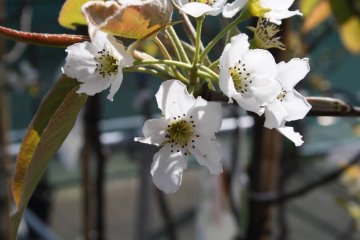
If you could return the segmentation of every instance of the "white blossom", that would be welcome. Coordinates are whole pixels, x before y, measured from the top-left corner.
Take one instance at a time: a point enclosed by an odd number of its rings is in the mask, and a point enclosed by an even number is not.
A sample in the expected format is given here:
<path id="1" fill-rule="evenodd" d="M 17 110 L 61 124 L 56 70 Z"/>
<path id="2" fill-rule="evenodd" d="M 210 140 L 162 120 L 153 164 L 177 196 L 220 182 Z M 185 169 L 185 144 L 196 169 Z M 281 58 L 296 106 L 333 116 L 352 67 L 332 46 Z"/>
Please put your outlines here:
<path id="1" fill-rule="evenodd" d="M 264 107 L 281 89 L 280 85 L 275 80 L 277 70 L 277 66 L 273 57 L 269 51 L 260 49 L 249 49 L 249 44 L 247 34 L 239 34 L 231 39 L 230 43 L 226 45 L 225 49 L 220 58 L 220 78 L 219 82 L 220 88 L 225 95 L 229 97 L 231 103 L 234 98 L 238 104 L 246 110 L 254 112 L 259 115 L 263 114 L 265 109 Z"/>
<path id="2" fill-rule="evenodd" d="M 221 149 L 219 144 L 216 140 L 214 134 L 220 129 L 222 116 L 221 111 L 221 105 L 218 103 L 208 102 L 200 97 L 195 98 L 187 92 L 185 85 L 176 80 L 169 80 L 162 83 L 159 90 L 156 95 L 157 102 L 159 107 L 162 111 L 163 117 L 156 119 L 147 120 L 144 125 L 143 130 L 144 137 L 135 138 L 135 141 L 161 146 L 161 149 L 154 155 L 151 170 L 154 183 L 158 188 L 167 193 L 176 192 L 181 184 L 183 171 L 187 166 L 187 156 L 194 155 L 199 164 L 207 166 L 211 174 L 218 174 L 222 172 L 222 166 L 220 162 L 221 156 Z"/>
<path id="3" fill-rule="evenodd" d="M 111 101 L 113 101 L 114 94 L 119 90 L 123 77 L 122 68 L 130 66 L 133 64 L 133 60 L 122 44 L 116 41 L 114 37 L 100 31 L 96 31 L 92 38 L 92 42 L 87 42 L 77 43 L 68 47 L 66 51 L 68 54 L 66 58 L 66 62 L 63 68 L 63 73 L 70 77 L 75 78 L 82 83 L 76 93 L 84 93 L 91 96 L 104 90 L 110 87 L 110 92 L 107 97 Z"/>
<path id="4" fill-rule="evenodd" d="M 265 109 L 265 121 L 264 126 L 268 128 L 277 128 L 282 134 L 295 143 L 296 147 L 303 144 L 302 137 L 299 133 L 295 132 L 293 128 L 285 126 L 286 122 L 303 119 L 310 110 L 311 106 L 302 95 L 295 90 L 294 87 L 299 81 L 303 79 L 310 70 L 308 58 L 298 59 L 300 58 L 294 58 L 287 63 L 281 62 L 277 64 L 277 70 L 276 79 L 281 87 L 281 89 L 273 100 L 274 101 L 269 102 Z"/>
<path id="5" fill-rule="evenodd" d="M 193 17 L 197 18 L 204 15 L 209 15 L 214 16 L 219 15 L 222 11 L 225 4 L 227 0 L 176 0 L 177 4 L 181 7 L 180 11 L 185 13 Z"/>
<path id="6" fill-rule="evenodd" d="M 276 128 L 284 125 L 285 122 L 297 120 L 304 118 L 311 108 L 311 106 L 301 94 L 297 92 L 294 88 L 297 83 L 304 78 L 309 71 L 310 70 L 308 58 L 298 59 L 300 58 L 294 58 L 287 63 L 283 62 L 277 63 L 277 73 L 275 78 L 280 83 L 281 89 L 276 96 L 273 101 L 268 103 L 266 107 L 265 114 L 266 119 L 265 122 L 265 127 L 270 128 Z"/>
<path id="7" fill-rule="evenodd" d="M 295 15 L 302 15 L 299 10 L 291 11 L 289 9 L 295 0 L 236 0 L 231 3 L 226 4 L 224 8 L 223 13 L 224 17 L 232 18 L 238 12 L 247 5 L 248 10 L 252 15 L 265 18 L 272 22 L 277 24 L 281 24 L 281 20 L 287 18 L 291 17 Z"/>

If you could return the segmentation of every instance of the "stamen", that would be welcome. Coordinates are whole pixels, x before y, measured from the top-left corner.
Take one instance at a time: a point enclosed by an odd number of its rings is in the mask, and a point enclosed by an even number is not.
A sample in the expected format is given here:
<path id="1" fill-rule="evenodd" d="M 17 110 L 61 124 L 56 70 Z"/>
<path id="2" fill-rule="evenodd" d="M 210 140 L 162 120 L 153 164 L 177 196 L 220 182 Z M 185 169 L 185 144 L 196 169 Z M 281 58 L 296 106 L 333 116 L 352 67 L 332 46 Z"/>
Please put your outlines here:
<path id="1" fill-rule="evenodd" d="M 235 89 L 238 91 L 236 92 L 244 93 L 248 91 L 248 88 L 249 86 L 252 82 L 253 81 L 249 79 L 250 77 L 250 73 L 248 73 L 245 67 L 245 63 L 241 64 L 241 60 L 239 60 L 236 64 L 235 66 L 229 67 L 229 73 L 234 83 Z"/>
<path id="2" fill-rule="evenodd" d="M 108 50 L 102 49 L 104 50 L 99 51 L 97 56 L 94 57 L 94 60 L 97 61 L 95 72 L 96 72 L 102 76 L 103 78 L 108 77 L 112 75 L 114 75 L 118 73 L 119 63 L 118 59 Z"/>
<path id="3" fill-rule="evenodd" d="M 287 95 L 287 91 L 283 89 L 282 89 L 279 94 L 278 93 L 277 99 L 282 102 L 286 96 Z"/>
<path id="4" fill-rule="evenodd" d="M 168 125 L 166 136 L 167 135 L 169 136 L 169 140 L 165 141 L 168 142 L 174 141 L 176 145 L 177 145 L 182 148 L 186 148 L 185 147 L 192 138 L 194 133 L 194 127 L 196 127 L 189 122 L 185 120 L 177 120 Z"/>
<path id="5" fill-rule="evenodd" d="M 189 0 L 189 2 L 197 2 L 206 4 L 210 6 L 212 6 L 218 1 L 216 0 Z"/>

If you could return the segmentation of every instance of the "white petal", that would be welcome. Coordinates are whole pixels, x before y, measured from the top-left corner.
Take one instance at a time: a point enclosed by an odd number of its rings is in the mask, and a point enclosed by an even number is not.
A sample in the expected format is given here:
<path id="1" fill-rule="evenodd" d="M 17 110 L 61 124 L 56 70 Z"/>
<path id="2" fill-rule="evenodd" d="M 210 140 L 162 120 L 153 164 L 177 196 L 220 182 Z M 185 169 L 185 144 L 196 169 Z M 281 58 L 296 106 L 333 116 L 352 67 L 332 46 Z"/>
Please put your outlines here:
<path id="1" fill-rule="evenodd" d="M 195 103 L 195 100 L 193 96 L 189 94 L 184 84 L 177 80 L 169 80 L 162 83 L 158 91 L 155 96 L 157 101 L 158 106 L 162 111 L 166 118 L 171 118 L 184 115 L 188 113 L 188 112 L 192 107 Z"/>
<path id="2" fill-rule="evenodd" d="M 245 34 L 241 33 L 231 38 L 231 49 L 230 47 L 228 51 L 229 51 L 227 59 L 227 67 L 233 66 L 235 64 L 240 60 L 242 59 L 243 55 L 247 53 L 249 50 L 250 45 L 248 41 L 248 36 Z"/>
<path id="3" fill-rule="evenodd" d="M 260 77 L 256 78 L 251 78 L 253 79 L 253 83 L 249 86 L 249 90 L 252 95 L 256 98 L 260 105 L 265 105 L 270 102 L 274 101 L 281 90 L 282 89 L 280 84 L 275 79 L 271 79 Z"/>
<path id="4" fill-rule="evenodd" d="M 269 12 L 265 13 L 265 17 L 269 19 L 269 21 L 278 25 L 282 24 L 281 23 L 281 19 L 283 19 L 291 17 L 297 15 L 301 15 L 303 14 L 299 12 L 299 10 L 294 11 L 284 10 L 282 11 L 272 10 Z"/>
<path id="5" fill-rule="evenodd" d="M 305 142 L 302 139 L 302 135 L 301 135 L 297 132 L 294 131 L 293 127 L 284 127 L 286 126 L 278 128 L 276 129 L 283 135 L 293 142 L 294 142 L 295 146 L 300 146 Z"/>
<path id="6" fill-rule="evenodd" d="M 267 8 L 277 10 L 286 10 L 293 4 L 294 0 L 260 0 L 260 3 L 263 8 Z"/>
<path id="7" fill-rule="evenodd" d="M 260 105 L 254 97 L 246 98 L 242 97 L 240 93 L 237 93 L 233 95 L 233 97 L 239 105 L 241 107 L 248 111 L 250 111 L 254 112 L 260 116 L 264 113 L 264 108 L 260 107 Z"/>
<path id="8" fill-rule="evenodd" d="M 113 98 L 115 94 L 119 89 L 121 85 L 123 78 L 123 76 L 122 69 L 119 69 L 117 75 L 113 77 L 112 78 L 114 79 L 104 80 L 102 81 L 110 81 L 111 83 L 110 91 L 107 97 L 110 101 L 113 101 Z"/>
<path id="9" fill-rule="evenodd" d="M 212 11 L 214 11 L 214 8 L 204 3 L 193 2 L 183 5 L 180 11 L 181 12 L 183 12 L 193 17 L 197 18 Z"/>
<path id="10" fill-rule="evenodd" d="M 265 117 L 266 117 L 264 125 L 265 127 L 270 129 L 279 127 L 284 123 L 284 119 L 288 116 L 288 114 L 281 101 L 275 100 L 275 101 L 268 105 L 265 110 Z"/>
<path id="11" fill-rule="evenodd" d="M 151 168 L 151 172 L 153 179 L 154 183 L 158 188 L 166 193 L 172 193 L 176 192 L 179 188 L 181 184 L 182 178 L 182 174 L 183 170 L 187 167 L 187 160 L 181 152 L 171 153 L 169 145 L 166 145 L 160 149 L 160 151 L 155 154 L 153 158 L 153 162 Z"/>
<path id="12" fill-rule="evenodd" d="M 272 79 L 276 76 L 277 66 L 274 58 L 270 52 L 266 50 L 260 49 L 251 49 L 253 50 L 249 50 L 246 54 L 244 54 L 243 60 L 245 64 L 246 69 L 250 74 L 256 78 L 259 77 L 263 78 Z"/>
<path id="13" fill-rule="evenodd" d="M 112 50 L 112 52 L 115 56 L 120 62 L 121 67 L 128 67 L 133 65 L 133 61 L 134 61 L 132 57 L 126 50 L 123 44 L 122 44 L 116 40 L 116 38 L 110 35 L 108 37 L 107 46 L 105 47 L 110 47 Z"/>
<path id="14" fill-rule="evenodd" d="M 85 93 L 88 95 L 92 96 L 110 87 L 111 82 L 106 79 L 101 79 L 99 76 L 95 75 L 91 78 L 87 79 L 87 81 L 81 84 L 79 90 L 78 88 L 77 93 Z"/>
<path id="15" fill-rule="evenodd" d="M 303 119 L 310 110 L 311 109 L 311 105 L 306 101 L 305 97 L 301 95 L 301 94 L 294 90 L 292 91 L 287 93 L 287 94 L 283 101 L 283 105 L 287 112 L 288 112 L 288 116 L 284 119 L 287 121 L 292 121 L 296 120 Z"/>
<path id="16" fill-rule="evenodd" d="M 161 119 L 152 119 L 148 120 L 144 123 L 143 130 L 144 137 L 141 137 L 135 138 L 135 141 L 141 142 L 147 144 L 151 144 L 159 146 L 160 145 L 164 143 L 168 121 L 164 118 L 159 118 Z"/>
<path id="17" fill-rule="evenodd" d="M 221 90 L 229 99 L 229 103 L 232 103 L 232 98 L 231 100 L 232 95 L 236 93 L 236 89 L 235 89 L 233 81 L 228 71 L 229 65 L 230 67 L 229 59 L 229 55 L 231 47 L 230 43 L 226 45 L 224 50 L 220 58 L 220 62 L 219 69 L 220 69 L 219 76 L 219 86 Z"/>
<path id="18" fill-rule="evenodd" d="M 108 41 L 108 34 L 100 30 L 94 30 L 92 34 L 90 34 L 91 40 L 92 43 L 100 49 L 104 49 Z"/>
<path id="19" fill-rule="evenodd" d="M 227 18 L 231 18 L 237 14 L 246 4 L 248 0 L 236 0 L 231 3 L 228 3 L 225 5 L 222 13 L 223 17 Z"/>
<path id="20" fill-rule="evenodd" d="M 227 1 L 228 0 L 217 0 L 213 5 L 213 7 L 218 8 L 223 8 L 225 4 Z"/>
<path id="21" fill-rule="evenodd" d="M 310 71 L 309 60 L 308 58 L 298 59 L 300 58 L 293 58 L 293 59 L 286 63 L 285 62 L 281 62 L 277 64 L 277 73 L 276 78 L 281 84 L 285 90 L 289 90 L 293 89 L 296 84 L 305 77 L 308 72 Z"/>
<path id="22" fill-rule="evenodd" d="M 204 137 L 200 136 L 200 137 L 195 138 L 195 142 L 189 147 L 189 151 L 195 156 L 200 165 L 207 166 L 211 174 L 217 174 L 221 173 L 223 169 L 222 166 L 221 161 L 222 153 L 222 149 L 219 143 L 215 140 L 213 140 L 209 137 Z M 195 148 L 191 147 L 195 145 Z"/>
<path id="23" fill-rule="evenodd" d="M 81 82 L 85 82 L 90 75 L 94 74 L 96 66 L 96 63 L 94 59 L 94 54 L 99 50 L 94 48 L 94 46 L 89 42 L 83 42 L 81 43 L 77 43 L 68 47 L 66 51 L 68 54 L 65 60 L 65 64 L 62 70 L 64 74 L 72 78 L 76 78 Z"/>
<path id="24" fill-rule="evenodd" d="M 220 103 L 210 102 L 205 100 L 200 97 L 198 97 L 195 104 L 194 108 L 189 112 L 188 116 L 190 115 L 194 117 L 189 120 L 193 120 L 195 125 L 196 125 L 195 130 L 198 133 L 205 136 L 211 136 L 220 129 L 222 121 L 222 112 Z"/>
<path id="25" fill-rule="evenodd" d="M 222 66 L 220 66 L 219 82 L 219 86 L 221 90 L 229 99 L 229 103 L 232 103 L 232 96 L 237 93 L 232 79 L 229 73 L 228 72 L 228 67 Z"/>

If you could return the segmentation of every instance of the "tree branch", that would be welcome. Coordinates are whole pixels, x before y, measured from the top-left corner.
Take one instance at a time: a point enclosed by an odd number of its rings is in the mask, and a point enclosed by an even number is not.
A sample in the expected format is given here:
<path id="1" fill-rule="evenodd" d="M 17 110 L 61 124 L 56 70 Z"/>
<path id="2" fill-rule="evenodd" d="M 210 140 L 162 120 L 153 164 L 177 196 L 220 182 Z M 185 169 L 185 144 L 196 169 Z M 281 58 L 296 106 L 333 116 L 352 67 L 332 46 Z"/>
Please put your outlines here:
<path id="1" fill-rule="evenodd" d="M 36 33 L 20 31 L 0 26 L 0 36 L 12 40 L 28 44 L 63 48 L 73 44 L 85 41 L 90 41 L 89 37 L 84 35 L 59 34 Z"/>

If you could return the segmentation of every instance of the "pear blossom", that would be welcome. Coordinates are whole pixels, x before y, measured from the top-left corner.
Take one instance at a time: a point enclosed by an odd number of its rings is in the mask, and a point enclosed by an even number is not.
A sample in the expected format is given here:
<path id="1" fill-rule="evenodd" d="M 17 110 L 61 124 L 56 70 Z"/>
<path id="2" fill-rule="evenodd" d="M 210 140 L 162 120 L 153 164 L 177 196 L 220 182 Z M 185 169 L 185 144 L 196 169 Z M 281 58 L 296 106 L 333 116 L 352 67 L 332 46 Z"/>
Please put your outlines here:
<path id="1" fill-rule="evenodd" d="M 246 110 L 254 112 L 259 115 L 263 114 L 265 110 L 264 106 L 270 100 L 281 90 L 281 86 L 274 80 L 277 72 L 277 66 L 275 60 L 269 51 L 260 49 L 249 49 L 248 35 L 244 34 L 240 34 L 231 38 L 231 42 L 226 45 L 225 49 L 220 58 L 220 76 L 219 85 L 222 92 L 229 97 L 229 101 L 231 103 L 234 98 L 238 104 Z"/>
<path id="2" fill-rule="evenodd" d="M 268 128 L 276 128 L 281 133 L 295 143 L 296 147 L 303 144 L 302 137 L 299 133 L 295 132 L 292 127 L 285 127 L 285 122 L 303 119 L 310 110 L 311 106 L 302 95 L 295 90 L 294 87 L 299 81 L 303 79 L 310 70 L 308 58 L 298 59 L 300 58 L 294 58 L 287 63 L 281 62 L 277 64 L 277 72 L 276 79 L 281 87 L 281 89 L 273 100 L 269 102 L 265 108 L 265 121 L 264 126 Z"/>
<path id="3" fill-rule="evenodd" d="M 297 92 L 294 88 L 296 84 L 306 76 L 310 69 L 309 64 L 309 58 L 298 59 L 300 58 L 295 58 L 286 63 L 281 62 L 277 64 L 277 73 L 275 78 L 280 83 L 281 89 L 276 96 L 273 101 L 269 102 L 267 106 L 266 105 L 265 116 L 266 118 L 264 126 L 268 128 L 276 128 L 285 124 L 285 122 L 297 120 L 304 118 L 311 108 L 311 106 L 301 94 Z"/>
<path id="4" fill-rule="evenodd" d="M 81 84 L 77 92 L 79 94 L 84 93 L 91 96 L 104 90 L 110 87 L 110 92 L 107 97 L 111 101 L 113 101 L 113 97 L 120 87 L 123 77 L 122 68 L 132 66 L 133 62 L 133 58 L 129 54 L 121 43 L 117 42 L 114 37 L 100 31 L 96 31 L 92 38 L 92 42 L 85 42 L 73 44 L 66 49 L 67 55 L 65 64 L 62 70 L 64 74 L 72 78 L 76 78 Z"/>
<path id="5" fill-rule="evenodd" d="M 177 4 L 181 7 L 180 11 L 185 13 L 193 17 L 197 18 L 204 15 L 208 15 L 215 16 L 220 14 L 223 10 L 223 8 L 227 0 L 176 0 Z"/>
<path id="6" fill-rule="evenodd" d="M 144 143 L 162 147 L 154 156 L 151 171 L 154 183 L 158 188 L 167 193 L 172 193 L 177 191 L 181 184 L 183 171 L 187 166 L 188 156 L 193 155 L 200 165 L 206 166 L 209 170 L 211 174 L 218 174 L 222 172 L 222 166 L 220 162 L 221 156 L 221 148 L 214 135 L 220 128 L 222 120 L 221 107 L 220 103 L 208 102 L 200 97 L 195 98 L 187 92 L 186 86 L 177 80 L 169 80 L 162 83 L 156 95 L 156 99 L 159 107 L 163 114 L 163 118 L 147 120 L 144 125 L 143 130 L 144 137 L 138 137 L 134 140 Z"/>
<path id="7" fill-rule="evenodd" d="M 224 6 L 223 16 L 230 18 L 237 14 L 239 11 L 247 5 L 248 10 L 253 16 L 262 17 L 267 19 L 271 22 L 277 24 L 281 24 L 281 20 L 287 18 L 291 17 L 295 15 L 302 15 L 299 10 L 292 11 L 288 10 L 294 2 L 294 0 L 235 0 L 231 3 L 229 3 Z"/>

